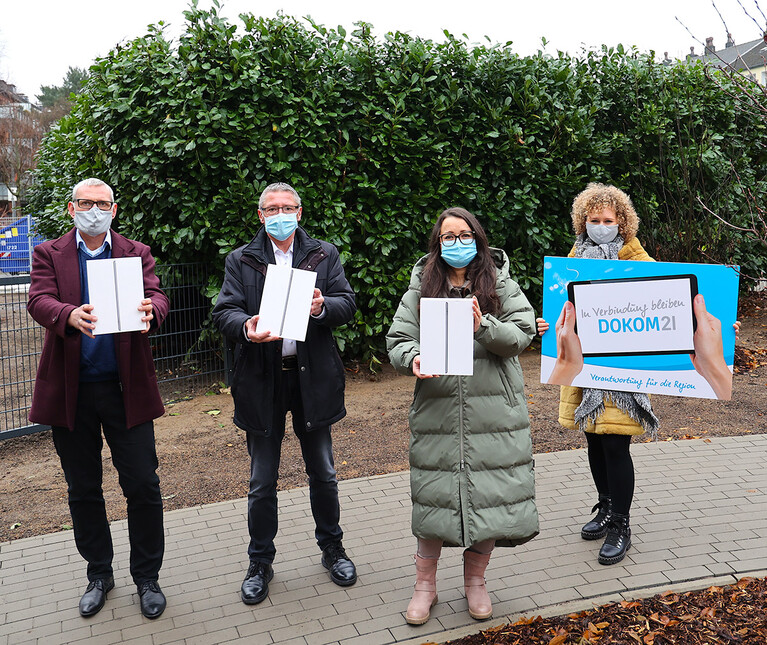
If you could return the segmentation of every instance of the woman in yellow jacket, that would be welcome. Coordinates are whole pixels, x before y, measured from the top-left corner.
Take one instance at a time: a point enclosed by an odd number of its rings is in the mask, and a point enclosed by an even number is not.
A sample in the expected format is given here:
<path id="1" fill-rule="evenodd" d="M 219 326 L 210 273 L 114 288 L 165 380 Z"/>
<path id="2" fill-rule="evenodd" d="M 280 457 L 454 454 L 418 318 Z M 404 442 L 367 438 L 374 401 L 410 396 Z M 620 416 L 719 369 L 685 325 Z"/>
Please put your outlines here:
<path id="1" fill-rule="evenodd" d="M 593 540 L 606 537 L 597 558 L 600 563 L 608 565 L 622 561 L 631 544 L 629 513 L 634 491 L 634 470 L 630 452 L 631 436 L 649 431 L 654 438 L 657 434 L 658 422 L 647 394 L 562 386 L 560 395 L 559 422 L 568 429 L 582 429 L 586 434 L 590 469 L 599 497 L 592 511 L 597 515 L 581 528 L 582 539 Z M 628 195 L 614 186 L 592 183 L 575 198 L 571 213 L 576 240 L 569 257 L 653 261 L 636 237 L 639 220 Z M 541 336 L 550 326 L 540 317 L 537 321 L 538 332 Z M 574 314 L 566 306 L 562 317 Z"/>

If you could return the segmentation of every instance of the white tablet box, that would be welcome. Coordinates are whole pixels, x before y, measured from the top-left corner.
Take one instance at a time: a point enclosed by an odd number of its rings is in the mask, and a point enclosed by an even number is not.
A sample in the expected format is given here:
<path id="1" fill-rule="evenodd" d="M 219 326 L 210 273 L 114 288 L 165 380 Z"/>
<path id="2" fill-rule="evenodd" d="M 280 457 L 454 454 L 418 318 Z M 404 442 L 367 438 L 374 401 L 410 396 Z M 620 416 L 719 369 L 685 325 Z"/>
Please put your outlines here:
<path id="1" fill-rule="evenodd" d="M 473 325 L 472 299 L 446 298 L 420 298 L 420 370 L 422 374 L 441 375 L 473 375 Z"/>
<path id="2" fill-rule="evenodd" d="M 303 342 L 305 339 L 317 275 L 315 272 L 271 264 L 267 268 L 266 278 L 259 310 L 259 318 L 256 328 L 257 333 L 268 331 L 274 336 Z"/>
<path id="3" fill-rule="evenodd" d="M 138 309 L 144 297 L 142 259 L 138 257 L 91 260 L 86 261 L 86 270 L 90 304 L 94 305 L 92 314 L 98 317 L 92 334 L 97 335 L 145 330 L 148 325 L 140 319 L 145 315 Z"/>

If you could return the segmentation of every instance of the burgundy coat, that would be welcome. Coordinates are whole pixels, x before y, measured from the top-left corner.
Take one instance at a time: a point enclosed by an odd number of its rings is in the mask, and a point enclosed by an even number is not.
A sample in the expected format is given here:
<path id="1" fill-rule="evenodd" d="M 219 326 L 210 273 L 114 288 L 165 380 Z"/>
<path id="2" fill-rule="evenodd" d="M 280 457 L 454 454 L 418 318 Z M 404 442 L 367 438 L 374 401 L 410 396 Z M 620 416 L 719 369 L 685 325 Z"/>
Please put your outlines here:
<path id="1" fill-rule="evenodd" d="M 27 308 L 32 318 L 46 328 L 45 339 L 37 373 L 29 418 L 34 423 L 74 428 L 79 383 L 80 343 L 89 339 L 66 324 L 71 311 L 83 304 L 81 293 L 78 256 L 74 229 L 60 238 L 40 244 L 34 250 Z M 115 348 L 128 428 L 155 419 L 164 413 L 147 334 L 136 331 L 115 334 Z M 141 256 L 142 260 L 145 297 L 151 298 L 154 316 L 149 328 L 156 329 L 168 313 L 169 303 L 154 272 L 155 262 L 148 246 L 128 239 L 112 231 L 112 258 Z"/>

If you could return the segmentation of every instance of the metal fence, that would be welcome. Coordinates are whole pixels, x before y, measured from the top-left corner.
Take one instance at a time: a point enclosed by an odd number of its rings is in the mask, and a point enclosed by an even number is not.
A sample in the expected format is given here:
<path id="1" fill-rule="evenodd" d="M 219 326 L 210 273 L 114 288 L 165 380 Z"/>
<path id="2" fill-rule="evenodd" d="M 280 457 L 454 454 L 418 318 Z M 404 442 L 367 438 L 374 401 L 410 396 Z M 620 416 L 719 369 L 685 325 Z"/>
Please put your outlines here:
<path id="1" fill-rule="evenodd" d="M 31 401 L 32 390 L 44 334 L 43 330 L 26 312 L 27 294 L 30 280 L 28 276 L 0 277 L 0 437 L 9 437 L 46 429 L 45 427 L 30 425 L 27 416 Z"/>
<path id="2" fill-rule="evenodd" d="M 202 294 L 208 278 L 207 265 L 190 263 L 158 266 L 156 270 L 163 288 L 170 300 L 171 309 L 159 332 L 150 337 L 160 390 L 166 400 L 190 395 L 225 380 L 224 347 L 220 336 L 210 324 L 210 303 Z M 0 440 L 48 429 L 28 422 L 28 416 L 36 372 L 44 336 L 44 329 L 28 316 L 26 306 L 30 275 L 0 277 Z"/>

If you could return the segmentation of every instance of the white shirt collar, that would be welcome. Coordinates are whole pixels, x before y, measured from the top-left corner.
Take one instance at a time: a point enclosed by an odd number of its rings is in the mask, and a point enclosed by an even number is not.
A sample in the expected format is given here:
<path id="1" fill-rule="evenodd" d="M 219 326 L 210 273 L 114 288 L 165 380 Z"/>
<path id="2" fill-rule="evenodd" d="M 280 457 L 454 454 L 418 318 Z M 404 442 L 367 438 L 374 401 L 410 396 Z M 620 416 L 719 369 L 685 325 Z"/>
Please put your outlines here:
<path id="1" fill-rule="evenodd" d="M 276 244 L 270 238 L 270 242 L 272 245 L 276 263 L 279 264 L 285 264 L 292 265 L 292 258 L 293 254 L 294 242 L 291 242 L 290 246 L 286 252 L 284 252 L 278 248 Z M 279 262 L 282 258 L 283 262 Z M 287 258 L 287 262 L 283 261 Z"/>
<path id="2" fill-rule="evenodd" d="M 75 229 L 76 233 L 76 243 L 78 248 L 82 248 L 87 255 L 94 257 L 102 253 L 108 244 L 111 249 L 112 244 L 111 241 L 111 227 L 107 232 L 104 241 L 100 247 L 94 251 L 90 250 L 85 243 L 78 229 Z"/>

